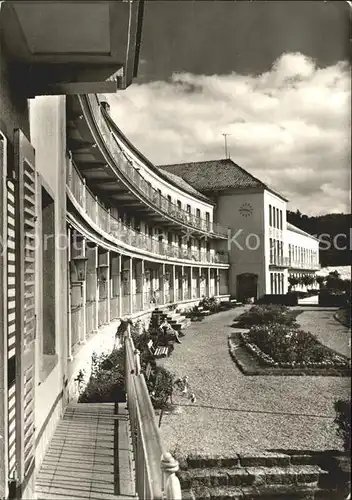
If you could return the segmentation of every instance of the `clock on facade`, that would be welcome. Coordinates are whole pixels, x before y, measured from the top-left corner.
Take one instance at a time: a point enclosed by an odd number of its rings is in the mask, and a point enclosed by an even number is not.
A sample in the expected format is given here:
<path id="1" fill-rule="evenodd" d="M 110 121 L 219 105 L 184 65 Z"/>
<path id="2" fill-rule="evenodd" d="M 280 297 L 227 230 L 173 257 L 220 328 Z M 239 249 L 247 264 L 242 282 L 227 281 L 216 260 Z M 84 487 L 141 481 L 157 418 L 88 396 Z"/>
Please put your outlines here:
<path id="1" fill-rule="evenodd" d="M 248 217 L 252 215 L 253 211 L 253 208 L 250 203 L 244 203 L 239 209 L 239 213 L 244 217 Z"/>

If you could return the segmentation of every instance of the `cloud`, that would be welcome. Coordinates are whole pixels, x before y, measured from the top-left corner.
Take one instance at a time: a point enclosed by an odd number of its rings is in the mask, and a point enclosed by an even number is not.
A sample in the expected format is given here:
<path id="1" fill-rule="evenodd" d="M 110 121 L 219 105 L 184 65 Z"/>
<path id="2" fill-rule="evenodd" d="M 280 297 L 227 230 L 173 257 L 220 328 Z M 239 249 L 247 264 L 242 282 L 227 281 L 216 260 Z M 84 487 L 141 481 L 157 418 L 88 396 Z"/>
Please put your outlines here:
<path id="1" fill-rule="evenodd" d="M 257 76 L 236 74 L 203 76 L 186 73 L 175 73 L 170 80 L 133 85 L 125 91 L 109 97 L 112 115 L 121 129 L 146 156 L 157 165 L 171 163 L 216 159 L 224 157 L 224 147 L 222 133 L 229 133 L 228 143 L 232 159 L 251 173 L 281 192 L 291 200 L 289 207 L 311 214 L 349 211 L 350 134 L 350 69 L 348 63 L 342 62 L 320 69 L 313 60 L 299 53 L 284 54 L 273 63 L 271 70 Z"/>

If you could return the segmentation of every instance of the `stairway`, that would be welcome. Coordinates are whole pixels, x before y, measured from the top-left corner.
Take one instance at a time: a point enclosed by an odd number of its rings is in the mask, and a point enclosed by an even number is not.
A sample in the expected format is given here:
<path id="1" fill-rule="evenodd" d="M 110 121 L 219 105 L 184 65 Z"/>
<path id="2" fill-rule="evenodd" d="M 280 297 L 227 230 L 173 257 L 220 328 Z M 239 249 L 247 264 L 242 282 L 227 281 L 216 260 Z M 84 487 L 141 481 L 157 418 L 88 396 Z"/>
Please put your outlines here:
<path id="1" fill-rule="evenodd" d="M 264 453 L 257 456 L 249 454 L 235 455 L 229 458 L 223 457 L 212 457 L 190 456 L 180 461 L 180 468 L 179 477 L 183 494 L 182 495 L 183 500 L 213 500 L 234 499 L 253 500 L 257 499 L 276 500 L 345 500 L 347 495 L 341 484 L 339 489 L 335 479 L 335 473 L 332 469 L 326 470 L 324 462 L 319 458 L 306 455 L 291 455 L 275 453 Z"/>
<path id="2" fill-rule="evenodd" d="M 191 324 L 190 320 L 180 313 L 177 313 L 175 309 L 170 311 L 167 307 L 158 307 L 153 311 L 151 319 L 151 326 L 154 327 L 159 326 L 162 321 L 166 318 L 168 322 L 172 327 L 175 330 L 180 332 L 185 329 Z"/>

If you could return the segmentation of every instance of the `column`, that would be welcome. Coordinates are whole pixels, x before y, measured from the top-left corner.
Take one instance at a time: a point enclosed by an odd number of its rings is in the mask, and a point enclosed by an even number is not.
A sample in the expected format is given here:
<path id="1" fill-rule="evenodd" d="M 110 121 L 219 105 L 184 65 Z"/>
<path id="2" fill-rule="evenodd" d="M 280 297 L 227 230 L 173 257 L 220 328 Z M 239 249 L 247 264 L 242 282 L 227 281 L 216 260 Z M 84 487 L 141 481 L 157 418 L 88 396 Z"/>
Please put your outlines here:
<path id="1" fill-rule="evenodd" d="M 184 287 L 184 268 L 185 270 L 184 266 L 181 266 L 181 301 L 183 301 L 185 300 Z"/>
<path id="2" fill-rule="evenodd" d="M 120 318 L 122 315 L 122 290 L 121 275 L 122 271 L 121 262 L 121 254 L 119 254 L 117 259 L 118 273 L 118 313 Z"/>
<path id="3" fill-rule="evenodd" d="M 219 270 L 220 269 L 216 268 L 215 279 L 215 294 L 216 296 L 220 295 L 220 279 Z"/>
<path id="4" fill-rule="evenodd" d="M 159 285 L 161 289 L 161 303 L 164 304 L 165 304 L 165 281 L 166 267 L 164 263 L 161 266 L 161 278 L 159 277 L 161 285 Z"/>
<path id="5" fill-rule="evenodd" d="M 173 263 L 172 268 L 172 275 L 173 293 L 173 302 L 175 303 L 177 302 L 176 287 L 176 267 Z"/>
<path id="6" fill-rule="evenodd" d="M 145 263 L 143 259 L 141 262 L 141 303 L 141 309 L 143 312 L 145 305 L 145 299 L 144 294 L 145 296 L 145 289 L 144 291 L 145 285 Z"/>
<path id="7" fill-rule="evenodd" d="M 89 247 L 89 245 L 86 249 L 86 256 L 88 257 L 87 266 L 86 289 L 86 302 L 89 307 L 86 311 L 87 323 L 87 333 L 97 333 L 96 322 L 96 287 L 97 283 L 96 262 L 96 247 Z"/>
<path id="8" fill-rule="evenodd" d="M 189 277 L 190 283 L 188 284 L 188 288 L 190 288 L 190 291 L 188 295 L 189 295 L 189 299 L 192 299 L 193 297 L 193 266 L 190 266 L 190 272 Z"/>
<path id="9" fill-rule="evenodd" d="M 200 267 L 198 268 L 198 272 L 197 291 L 197 297 L 200 297 L 206 293 L 205 289 L 204 291 L 205 286 L 205 282 L 204 284 L 203 279 L 202 267 Z"/>
<path id="10" fill-rule="evenodd" d="M 82 327 L 80 339 L 80 343 L 85 343 L 86 341 L 86 304 L 87 284 L 86 279 L 82 285 L 82 300 L 83 304 L 82 307 L 83 314 L 82 323 Z M 84 237 L 82 238 L 82 242 L 81 253 L 82 257 L 86 257 L 86 238 Z"/>
<path id="11" fill-rule="evenodd" d="M 98 331 L 99 325 L 99 287 L 98 274 L 99 256 L 98 251 L 99 253 L 98 247 L 98 245 L 95 249 L 95 273 L 96 277 L 95 296 L 95 307 L 96 311 L 95 316 L 95 330 Z"/>
<path id="12" fill-rule="evenodd" d="M 131 315 L 133 312 L 133 294 L 132 296 L 133 290 L 132 282 L 133 278 L 133 257 L 130 257 L 128 263 L 129 268 L 128 266 L 129 290 L 129 310 Z"/>
<path id="13" fill-rule="evenodd" d="M 72 293 L 71 288 L 71 267 L 70 269 L 71 261 L 71 229 L 72 228 L 68 227 L 68 264 L 68 324 L 67 353 L 68 361 L 72 361 L 73 358 L 72 353 L 72 328 L 71 307 L 72 300 L 71 293 Z"/>
<path id="14" fill-rule="evenodd" d="M 206 293 L 208 297 L 211 297 L 211 269 L 209 266 L 207 269 L 207 280 Z"/>
<path id="15" fill-rule="evenodd" d="M 110 300 L 111 296 L 110 277 L 110 251 L 107 251 L 106 258 L 106 264 L 108 265 L 107 272 L 106 290 L 107 302 L 107 323 L 110 323 Z"/>

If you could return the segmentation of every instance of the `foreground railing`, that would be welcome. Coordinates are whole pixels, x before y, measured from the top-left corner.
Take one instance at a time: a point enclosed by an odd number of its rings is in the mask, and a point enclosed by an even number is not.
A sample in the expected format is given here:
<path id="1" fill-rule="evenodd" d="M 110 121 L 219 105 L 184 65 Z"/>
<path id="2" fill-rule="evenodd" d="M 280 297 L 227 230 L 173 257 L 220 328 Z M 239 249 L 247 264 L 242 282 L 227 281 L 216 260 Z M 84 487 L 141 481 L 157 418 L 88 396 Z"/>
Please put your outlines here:
<path id="1" fill-rule="evenodd" d="M 228 251 L 213 252 L 201 250 L 190 250 L 164 242 L 162 244 L 158 239 L 137 231 L 130 227 L 125 225 L 122 221 L 113 216 L 111 213 L 90 190 L 86 185 L 85 181 L 81 176 L 73 160 L 68 158 L 68 168 L 71 172 L 67 180 L 67 184 L 72 194 L 77 202 L 86 213 L 89 218 L 103 230 L 118 239 L 129 245 L 144 249 L 150 252 L 167 257 L 205 263 L 220 263 L 227 264 L 229 260 Z"/>
<path id="2" fill-rule="evenodd" d="M 182 497 L 180 483 L 176 473 L 179 468 L 178 462 L 171 455 L 164 450 L 151 401 L 144 376 L 141 372 L 139 352 L 135 350 L 134 344 L 130 334 L 129 326 L 124 340 L 125 356 L 125 374 L 127 401 L 131 427 L 133 449 L 135 462 L 136 492 L 140 499 L 157 500 L 181 500 Z"/>
<path id="3" fill-rule="evenodd" d="M 139 192 L 158 208 L 175 219 L 192 226 L 203 231 L 207 231 L 223 237 L 227 237 L 229 229 L 207 219 L 203 219 L 184 210 L 164 196 L 145 179 L 127 158 L 118 144 L 114 136 L 114 132 L 107 123 L 105 117 L 102 112 L 101 106 L 97 96 L 92 94 L 79 99 L 83 105 L 85 99 L 93 116 L 106 145 L 118 168 L 131 183 L 137 188 Z"/>

